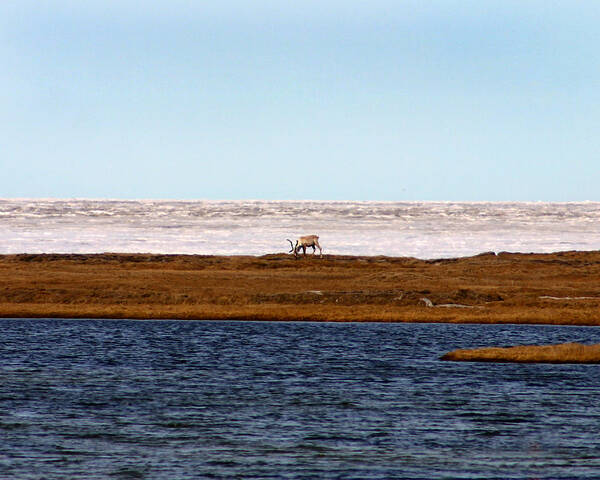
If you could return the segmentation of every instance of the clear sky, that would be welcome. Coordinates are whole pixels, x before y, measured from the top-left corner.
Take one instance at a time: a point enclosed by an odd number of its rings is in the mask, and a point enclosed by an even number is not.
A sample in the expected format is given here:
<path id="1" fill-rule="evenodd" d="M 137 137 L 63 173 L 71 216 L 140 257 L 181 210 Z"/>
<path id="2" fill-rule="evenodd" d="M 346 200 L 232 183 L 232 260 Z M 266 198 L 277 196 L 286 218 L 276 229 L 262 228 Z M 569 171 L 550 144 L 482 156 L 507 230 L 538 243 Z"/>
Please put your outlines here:
<path id="1" fill-rule="evenodd" d="M 0 4 L 0 197 L 207 199 L 438 200 L 484 200 L 563 201 L 600 200 L 600 1 L 454 0 L 204 1 L 178 0 L 3 0 Z"/>

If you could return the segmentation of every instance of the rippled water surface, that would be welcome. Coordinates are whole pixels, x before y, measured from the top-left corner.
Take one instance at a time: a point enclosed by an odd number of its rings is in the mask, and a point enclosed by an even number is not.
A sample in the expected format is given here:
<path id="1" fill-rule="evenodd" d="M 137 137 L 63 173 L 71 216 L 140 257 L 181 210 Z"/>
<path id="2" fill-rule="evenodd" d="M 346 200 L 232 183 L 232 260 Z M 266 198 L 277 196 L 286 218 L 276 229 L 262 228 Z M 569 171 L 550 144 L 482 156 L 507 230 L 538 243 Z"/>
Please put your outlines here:
<path id="1" fill-rule="evenodd" d="M 447 325 L 437 324 L 359 324 L 1 319 L 0 370 L 0 478 L 37 479 L 151 478 L 156 479 L 207 478 L 479 478 L 588 478 L 600 475 L 600 365 L 529 365 L 439 362 L 438 356 L 453 348 L 571 341 L 600 342 L 599 330 L 592 327 Z"/>

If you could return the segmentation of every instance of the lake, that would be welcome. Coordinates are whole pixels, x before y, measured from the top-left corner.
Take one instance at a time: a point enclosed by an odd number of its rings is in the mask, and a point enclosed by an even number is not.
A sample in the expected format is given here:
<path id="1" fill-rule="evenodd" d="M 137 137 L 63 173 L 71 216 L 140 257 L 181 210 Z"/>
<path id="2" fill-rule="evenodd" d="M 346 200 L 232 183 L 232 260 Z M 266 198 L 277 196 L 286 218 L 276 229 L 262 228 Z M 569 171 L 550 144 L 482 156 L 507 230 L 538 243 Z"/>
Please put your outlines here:
<path id="1" fill-rule="evenodd" d="M 495 325 L 251 322 L 0 319 L 2 341 L 0 352 L 0 478 L 51 479 L 318 478 L 522 478 L 591 477 L 600 475 L 600 365 L 571 365 L 463 363 L 441 362 L 438 357 L 449 350 L 485 346 L 571 342 L 600 343 L 600 330 L 593 327 Z"/>

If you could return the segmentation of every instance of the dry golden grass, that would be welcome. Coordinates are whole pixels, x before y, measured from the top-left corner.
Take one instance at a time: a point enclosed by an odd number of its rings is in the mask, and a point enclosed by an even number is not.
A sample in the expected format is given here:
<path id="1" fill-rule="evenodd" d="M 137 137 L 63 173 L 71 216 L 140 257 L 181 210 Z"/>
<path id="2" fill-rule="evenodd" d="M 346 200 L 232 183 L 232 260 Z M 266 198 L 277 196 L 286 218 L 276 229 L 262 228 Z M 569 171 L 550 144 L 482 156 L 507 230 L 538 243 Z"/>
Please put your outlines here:
<path id="1" fill-rule="evenodd" d="M 543 363 L 600 363 L 600 344 L 590 345 L 585 345 L 577 343 L 564 343 L 566 344 L 535 346 L 537 345 L 506 347 L 491 347 L 475 349 L 461 349 L 450 352 L 442 356 L 441 360 L 458 361 L 485 362 Z"/>
<path id="2" fill-rule="evenodd" d="M 552 254 L 487 254 L 465 258 L 425 261 L 412 258 L 336 256 L 295 258 L 285 254 L 266 255 L 262 257 L 128 254 L 68 255 L 0 255 L 0 317 L 147 318 L 268 320 L 500 323 L 543 323 L 585 325 L 600 325 L 600 252 L 564 252 Z"/>

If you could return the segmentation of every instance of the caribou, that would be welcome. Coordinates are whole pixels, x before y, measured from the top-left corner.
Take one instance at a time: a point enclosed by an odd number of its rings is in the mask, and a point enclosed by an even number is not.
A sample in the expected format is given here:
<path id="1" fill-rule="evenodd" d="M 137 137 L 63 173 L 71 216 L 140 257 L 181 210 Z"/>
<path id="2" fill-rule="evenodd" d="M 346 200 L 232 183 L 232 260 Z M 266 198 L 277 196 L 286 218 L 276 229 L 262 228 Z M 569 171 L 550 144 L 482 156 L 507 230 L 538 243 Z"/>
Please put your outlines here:
<path id="1" fill-rule="evenodd" d="M 300 250 L 304 251 L 303 252 L 304 256 L 306 256 L 306 251 L 307 247 L 312 247 L 314 256 L 317 247 L 319 249 L 321 258 L 323 257 L 322 253 L 322 249 L 318 242 L 319 238 L 317 235 L 309 235 L 307 236 L 302 236 L 297 239 L 295 244 L 289 239 L 286 241 L 290 242 L 291 248 L 289 254 L 293 252 L 295 257 L 297 257 Z"/>

